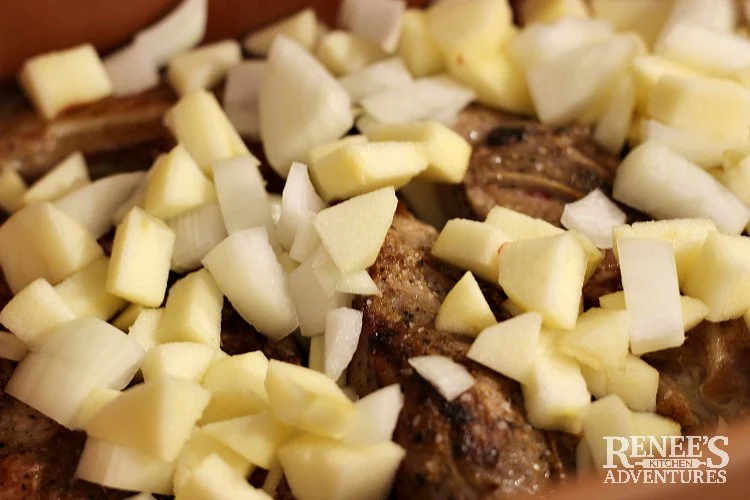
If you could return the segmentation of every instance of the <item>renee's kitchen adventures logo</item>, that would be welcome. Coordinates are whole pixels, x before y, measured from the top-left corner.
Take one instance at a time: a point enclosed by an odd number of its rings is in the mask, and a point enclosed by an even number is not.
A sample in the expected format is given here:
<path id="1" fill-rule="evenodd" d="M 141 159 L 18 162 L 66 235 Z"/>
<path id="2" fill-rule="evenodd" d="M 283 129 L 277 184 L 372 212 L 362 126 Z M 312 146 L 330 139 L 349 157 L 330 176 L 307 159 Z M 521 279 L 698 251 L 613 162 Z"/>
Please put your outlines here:
<path id="1" fill-rule="evenodd" d="M 606 462 L 604 466 L 604 483 L 621 484 L 656 484 L 702 483 L 713 484 L 726 484 L 726 467 L 730 461 L 727 451 L 729 441 L 727 436 L 634 436 L 628 437 L 606 436 Z"/>

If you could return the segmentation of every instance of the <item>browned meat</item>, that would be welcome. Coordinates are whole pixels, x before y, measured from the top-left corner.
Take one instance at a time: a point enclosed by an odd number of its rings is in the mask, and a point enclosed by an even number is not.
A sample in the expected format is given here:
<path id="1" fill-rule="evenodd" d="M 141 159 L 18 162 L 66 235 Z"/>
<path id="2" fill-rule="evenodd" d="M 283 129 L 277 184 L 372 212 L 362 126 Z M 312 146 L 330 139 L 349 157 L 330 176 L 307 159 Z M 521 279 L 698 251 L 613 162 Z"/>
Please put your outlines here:
<path id="1" fill-rule="evenodd" d="M 455 283 L 457 276 L 430 257 L 430 249 L 436 237 L 435 230 L 400 209 L 377 261 L 370 272 L 383 293 L 381 297 L 358 298 L 354 305 L 364 312 L 364 326 L 359 347 L 349 371 L 350 382 L 362 395 L 395 382 L 401 383 L 406 402 L 395 433 L 395 440 L 407 449 L 407 455 L 396 480 L 393 496 L 397 498 L 463 499 L 486 498 L 501 498 L 514 494 L 537 492 L 553 480 L 565 477 L 565 461 L 571 458 L 564 439 L 535 430 L 525 420 L 518 384 L 465 359 L 470 340 L 434 329 L 434 318 L 444 297 Z M 445 355 L 466 364 L 478 383 L 454 402 L 447 402 L 412 370 L 407 362 L 408 358 L 427 354 Z M 498 292 L 487 294 L 495 306 L 500 300 Z"/>

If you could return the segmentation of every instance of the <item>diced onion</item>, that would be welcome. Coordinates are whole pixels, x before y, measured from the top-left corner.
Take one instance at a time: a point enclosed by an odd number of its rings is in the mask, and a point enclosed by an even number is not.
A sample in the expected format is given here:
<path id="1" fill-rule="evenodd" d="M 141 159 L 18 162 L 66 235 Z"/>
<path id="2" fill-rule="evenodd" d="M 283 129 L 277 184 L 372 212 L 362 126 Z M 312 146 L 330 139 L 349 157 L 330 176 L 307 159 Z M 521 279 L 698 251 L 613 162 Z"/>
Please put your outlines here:
<path id="1" fill-rule="evenodd" d="M 313 223 L 313 218 L 311 215 L 301 224 L 296 233 L 293 244 L 289 250 L 289 256 L 296 261 L 301 263 L 308 259 L 316 250 L 320 244 L 320 239 L 316 228 Z"/>
<path id="2" fill-rule="evenodd" d="M 161 66 L 174 56 L 195 46 L 202 40 L 206 29 L 208 0 L 183 0 L 183 2 L 165 17 L 153 25 L 137 34 L 135 43 L 143 46 L 157 66 Z"/>
<path id="3" fill-rule="evenodd" d="M 365 446 L 391 440 L 395 428 L 404 403 L 404 396 L 398 384 L 394 384 L 378 390 L 372 393 L 356 402 L 355 407 L 356 412 L 347 433 L 342 439 L 345 443 L 357 446 Z"/>
<path id="4" fill-rule="evenodd" d="M 624 224 L 627 218 L 625 213 L 600 190 L 596 189 L 580 200 L 565 205 L 561 221 L 562 225 L 567 228 L 578 232 L 589 238 L 597 247 L 605 249 L 613 247 L 612 228 Z"/>
<path id="5" fill-rule="evenodd" d="M 276 235 L 279 241 L 284 248 L 290 249 L 300 227 L 313 215 L 325 207 L 325 202 L 320 198 L 311 182 L 307 166 L 300 163 L 295 163 L 291 166 L 282 196 L 281 215 L 276 228 Z"/>
<path id="6" fill-rule="evenodd" d="M 361 70 L 345 76 L 339 79 L 340 83 L 349 94 L 353 103 L 356 103 L 367 97 L 389 89 L 405 86 L 411 84 L 413 80 L 406 66 L 401 58 L 392 58 L 369 66 Z"/>
<path id="7" fill-rule="evenodd" d="M 224 109 L 233 126 L 243 137 L 258 138 L 260 129 L 258 102 L 261 84 L 266 65 L 264 61 L 251 60 L 233 66 L 227 74 L 223 100 Z"/>
<path id="8" fill-rule="evenodd" d="M 217 203 L 210 203 L 171 219 L 168 223 L 175 234 L 175 242 L 172 257 L 171 270 L 181 273 L 194 270 L 201 266 L 201 261 L 211 250 L 228 236 L 220 208 Z"/>
<path id="9" fill-rule="evenodd" d="M 20 361 L 25 357 L 29 350 L 25 343 L 11 333 L 7 332 L 0 332 L 0 358 L 16 361 Z"/>
<path id="10" fill-rule="evenodd" d="M 383 91 L 362 100 L 361 104 L 367 114 L 376 121 L 382 123 L 404 123 L 429 120 L 439 116 L 449 116 L 458 113 L 474 100 L 475 96 L 474 91 L 460 84 L 450 77 L 444 75 L 416 80 L 411 84 Z"/>
<path id="11" fill-rule="evenodd" d="M 355 34 L 364 38 L 368 38 L 379 43 L 385 52 L 392 53 L 397 49 L 400 36 L 402 16 L 406 9 L 406 3 L 402 0 L 344 0 L 340 13 L 341 24 Z"/>
<path id="12" fill-rule="evenodd" d="M 113 86 L 115 96 L 126 96 L 140 93 L 157 86 L 159 82 L 159 74 L 156 65 L 144 45 L 135 43 L 127 46 L 108 56 L 103 62 Z"/>
<path id="13" fill-rule="evenodd" d="M 676 153 L 704 168 L 711 168 L 721 166 L 724 151 L 728 149 L 735 149 L 744 146 L 744 141 L 726 137 L 709 135 L 673 127 L 654 120 L 645 120 L 641 122 L 640 133 L 643 140 L 654 140 L 663 144 Z"/>
<path id="14" fill-rule="evenodd" d="M 243 155 L 224 160 L 212 166 L 217 195 L 228 234 L 232 234 L 238 231 L 255 227 L 265 227 L 270 230 L 273 226 L 267 195 L 265 189 L 265 182 L 258 168 L 259 162 L 251 155 Z"/>
<path id="15" fill-rule="evenodd" d="M 685 22 L 694 22 L 715 30 L 722 31 L 732 31 L 736 25 L 737 21 L 736 5 L 734 0 L 677 0 L 668 17 L 662 29 L 662 35 L 667 34 L 674 27 Z"/>
<path id="16" fill-rule="evenodd" d="M 434 355 L 409 358 L 408 362 L 417 372 L 421 376 L 431 384 L 446 400 L 451 401 L 459 396 L 469 389 L 474 385 L 475 381 L 471 375 L 465 367 L 444 356 Z"/>
<path id="17" fill-rule="evenodd" d="M 148 171 L 145 177 L 141 179 L 141 180 L 132 193 L 114 212 L 112 216 L 112 223 L 116 225 L 121 223 L 132 208 L 136 207 L 143 208 L 145 202 L 148 186 L 148 182 L 150 177 L 151 171 Z"/>
<path id="18" fill-rule="evenodd" d="M 362 328 L 363 318 L 363 312 L 348 308 L 337 308 L 327 312 L 324 339 L 324 373 L 334 380 L 338 380 L 347 368 L 352 359 L 357 347 Z"/>

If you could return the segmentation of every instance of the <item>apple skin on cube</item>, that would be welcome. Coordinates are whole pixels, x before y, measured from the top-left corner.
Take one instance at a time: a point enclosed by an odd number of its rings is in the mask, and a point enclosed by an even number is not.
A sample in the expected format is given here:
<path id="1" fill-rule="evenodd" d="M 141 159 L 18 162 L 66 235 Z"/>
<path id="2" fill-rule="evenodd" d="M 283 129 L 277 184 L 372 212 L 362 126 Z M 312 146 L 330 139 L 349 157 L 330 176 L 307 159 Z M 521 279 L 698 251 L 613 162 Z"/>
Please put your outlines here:
<path id="1" fill-rule="evenodd" d="M 54 201 L 75 190 L 91 182 L 85 159 L 80 152 L 75 152 L 70 155 L 42 177 L 30 187 L 24 194 L 21 199 L 22 205 L 30 205 L 37 202 L 44 201 Z"/>
<path id="2" fill-rule="evenodd" d="M 545 326 L 568 330 L 575 328 L 580 306 L 582 290 L 587 267 L 588 256 L 575 235 L 570 232 L 561 235 L 534 239 L 513 241 L 502 246 L 499 257 L 499 284 L 512 300 L 527 310 L 538 311 L 543 315 Z"/>
<path id="3" fill-rule="evenodd" d="M 0 312 L 0 322 L 27 345 L 32 348 L 40 347 L 51 332 L 51 328 L 76 318 L 76 314 L 54 288 L 45 280 L 41 278 L 29 284 L 11 299 Z"/>
<path id="4" fill-rule="evenodd" d="M 539 337 L 541 329 L 542 319 L 541 315 L 534 312 L 519 315 L 482 331 L 472 345 L 467 354 L 468 358 L 521 383 L 530 383 L 533 379 L 534 362 L 539 345 Z"/>
<path id="5" fill-rule="evenodd" d="M 203 343 L 216 349 L 220 348 L 221 317 L 224 300 L 222 294 L 213 278 L 206 269 L 201 269 L 177 281 L 170 289 L 160 327 L 159 338 L 161 342 L 192 342 Z"/>
<path id="6" fill-rule="evenodd" d="M 750 239 L 743 236 L 734 236 L 712 233 L 707 237 L 697 263 L 688 277 L 684 287 L 685 294 L 700 300 L 709 307 L 707 319 L 713 322 L 727 321 L 742 316 L 750 307 L 750 247 Z"/>
<path id="7" fill-rule="evenodd" d="M 412 75 L 417 78 L 439 73 L 444 69 L 444 62 L 441 50 L 429 31 L 427 26 L 426 13 L 420 9 L 407 9 L 402 18 L 402 32 L 397 53 L 404 61 Z"/>
<path id="8" fill-rule="evenodd" d="M 447 295 L 441 305 L 435 320 L 435 328 L 442 330 L 472 336 L 478 335 L 482 330 L 495 324 L 496 319 L 479 286 L 472 274 L 468 271 L 456 284 Z"/>
<path id="9" fill-rule="evenodd" d="M 268 360 L 260 350 L 239 355 L 222 357 L 213 361 L 205 375 L 203 382 L 203 386 L 212 392 L 211 400 L 204 412 L 200 423 L 203 424 L 245 416 L 262 411 L 268 407 L 269 401 L 265 386 L 266 375 L 268 370 Z"/>
<path id="10" fill-rule="evenodd" d="M 432 255 L 441 260 L 457 267 L 468 270 L 487 281 L 494 283 L 497 279 L 498 261 L 498 254 L 502 246 L 511 240 L 504 231 L 490 224 L 464 219 L 451 219 L 443 228 L 432 248 Z"/>
<path id="11" fill-rule="evenodd" d="M 347 500 L 355 498 L 365 500 L 384 500 L 389 494 L 398 467 L 405 454 L 405 450 L 395 443 L 387 442 L 358 447 L 348 446 L 330 439 L 307 435 L 296 438 L 282 446 L 278 452 L 278 458 L 295 497 L 301 500 Z"/>
<path id="12" fill-rule="evenodd" d="M 392 222 L 398 203 L 393 186 L 361 195 L 329 208 L 324 209 L 315 216 L 314 223 L 323 245 L 338 268 L 343 274 L 364 269 L 372 265 L 376 260 Z"/>
<path id="13" fill-rule="evenodd" d="M 27 207 L 17 212 L 0 227 L 0 264 L 11 291 L 17 293 L 27 285 L 38 278 L 44 278 L 54 285 L 104 255 L 102 249 L 88 231 L 75 220 L 48 202 L 40 202 Z"/>
<path id="14" fill-rule="evenodd" d="M 628 312 L 620 310 L 608 310 L 593 308 L 587 311 L 579 317 L 575 328 L 562 336 L 558 345 L 562 353 L 596 369 L 619 368 L 623 366 L 628 355 L 629 343 L 629 328 L 630 324 Z"/>
<path id="15" fill-rule="evenodd" d="M 204 344 L 191 342 L 172 342 L 155 346 L 149 350 L 141 366 L 141 371 L 145 381 L 167 377 L 187 379 L 201 383 L 212 361 L 214 354 L 214 349 Z"/>
<path id="16" fill-rule="evenodd" d="M 192 429 L 210 400 L 210 391 L 189 380 L 170 378 L 161 378 L 130 388 L 102 408 L 92 419 L 86 429 L 90 436 L 121 445 L 169 462 L 176 460 L 180 450 L 189 437 Z"/>
<path id="17" fill-rule="evenodd" d="M 636 428 L 632 413 L 618 396 L 610 395 L 591 403 L 583 424 L 584 439 L 588 445 L 596 467 L 598 471 L 608 463 L 607 444 L 604 436 L 620 437 L 628 439 L 636 433 Z M 618 457 L 613 455 L 614 465 L 620 465 Z"/>
<path id="18" fill-rule="evenodd" d="M 109 265 L 109 258 L 103 256 L 67 278 L 54 287 L 57 292 L 78 317 L 93 316 L 107 321 L 111 318 L 126 305 L 126 300 L 106 292 L 106 284 Z"/>
<path id="19" fill-rule="evenodd" d="M 106 288 L 109 293 L 148 307 L 158 307 L 163 301 L 166 290 L 175 238 L 174 232 L 163 222 L 147 214 L 137 207 L 132 209 L 121 225 L 116 230 L 111 256 Z"/>

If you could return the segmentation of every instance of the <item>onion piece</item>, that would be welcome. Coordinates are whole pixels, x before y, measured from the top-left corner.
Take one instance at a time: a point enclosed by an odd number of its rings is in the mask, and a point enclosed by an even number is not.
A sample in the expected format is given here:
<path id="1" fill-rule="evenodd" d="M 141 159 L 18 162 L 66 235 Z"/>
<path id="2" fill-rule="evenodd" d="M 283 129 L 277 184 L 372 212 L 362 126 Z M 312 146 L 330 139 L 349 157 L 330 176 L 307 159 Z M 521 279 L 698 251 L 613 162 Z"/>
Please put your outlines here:
<path id="1" fill-rule="evenodd" d="M 613 192 L 614 199 L 647 213 L 658 219 L 679 218 L 712 218 L 720 231 L 732 234 L 740 234 L 750 220 L 750 210 L 728 190 L 703 169 L 678 155 L 656 141 L 647 141 L 636 148 L 628 155 L 618 168 L 614 183 Z"/>
<path id="2" fill-rule="evenodd" d="M 29 350 L 26 344 L 13 334 L 8 332 L 0 332 L 0 358 L 15 361 L 21 361 L 27 354 Z"/>
<path id="3" fill-rule="evenodd" d="M 144 45 L 135 43 L 127 46 L 111 54 L 104 59 L 104 67 L 108 74 L 113 86 L 115 96 L 127 96 L 140 93 L 157 86 L 159 82 L 159 76 L 158 69 Z"/>
<path id="4" fill-rule="evenodd" d="M 293 244 L 289 250 L 289 256 L 297 262 L 301 263 L 308 259 L 316 251 L 320 245 L 320 239 L 317 230 L 314 225 L 312 214 L 301 224 L 296 233 Z"/>
<path id="5" fill-rule="evenodd" d="M 170 269 L 179 273 L 183 273 L 197 269 L 201 266 L 201 261 L 211 250 L 228 236 L 220 208 L 217 203 L 210 203 L 176 217 L 169 220 L 168 224 L 175 234 L 175 242 Z"/>
<path id="6" fill-rule="evenodd" d="M 243 137 L 258 138 L 260 129 L 258 102 L 261 84 L 266 65 L 265 61 L 250 60 L 241 63 L 230 68 L 227 74 L 223 98 L 224 109 L 233 126 Z"/>
<path id="7" fill-rule="evenodd" d="M 286 177 L 292 161 L 304 161 L 312 147 L 338 139 L 350 129 L 354 121 L 349 96 L 341 86 L 313 56 L 297 43 L 282 36 L 276 39 L 269 54 L 267 70 L 262 81 L 259 103 L 261 123 L 261 136 L 266 154 L 271 165 L 282 177 Z"/>
<path id="8" fill-rule="evenodd" d="M 143 49 L 149 53 L 152 60 L 157 66 L 161 66 L 174 56 L 197 45 L 203 38 L 206 29 L 208 0 L 185 0 L 162 19 L 148 28 L 139 32 L 136 36 L 135 43 L 143 46 Z"/>
<path id="9" fill-rule="evenodd" d="M 397 48 L 400 36 L 402 17 L 406 9 L 406 3 L 402 0 L 344 0 L 340 10 L 340 21 L 341 25 L 357 35 L 378 42 L 386 53 L 393 53 Z"/>
<path id="10" fill-rule="evenodd" d="M 352 102 L 356 103 L 367 97 L 392 88 L 396 88 L 411 84 L 413 80 L 409 71 L 401 58 L 392 58 L 371 65 L 359 71 L 351 73 L 339 79 L 340 83 L 349 94 Z"/>
<path id="11" fill-rule="evenodd" d="M 160 460 L 131 449 L 93 438 L 88 438 L 83 451 L 76 470 L 76 477 L 103 486 L 116 489 L 147 492 L 168 495 L 172 494 L 172 476 L 174 472 L 174 464 Z"/>
<path id="12" fill-rule="evenodd" d="M 267 194 L 265 190 L 265 183 L 258 167 L 259 163 L 257 159 L 251 155 L 243 155 L 221 161 L 213 166 L 214 181 L 219 202 L 228 234 L 232 234 L 242 230 L 261 226 L 272 230 L 273 224 Z"/>
<path id="13" fill-rule="evenodd" d="M 131 210 L 133 207 L 144 208 L 149 182 L 151 175 L 151 171 L 149 169 L 130 195 L 114 212 L 112 216 L 112 223 L 115 225 L 119 225 Z"/>
<path id="14" fill-rule="evenodd" d="M 670 12 L 670 14 L 662 29 L 662 36 L 668 33 L 673 28 L 684 22 L 694 22 L 715 30 L 729 32 L 733 30 L 737 23 L 737 16 L 735 0 L 677 0 Z"/>
<path id="15" fill-rule="evenodd" d="M 113 217 L 120 207 L 129 199 L 146 176 L 145 171 L 112 175 L 98 180 L 68 194 L 54 202 L 57 208 L 71 216 L 88 229 L 94 238 L 98 239 L 108 232 L 113 226 Z"/>
<path id="16" fill-rule="evenodd" d="M 604 194 L 600 189 L 596 189 L 580 200 L 565 205 L 561 221 L 562 225 L 568 229 L 576 231 L 589 238 L 598 248 L 607 249 L 613 246 L 612 228 L 624 224 L 627 218 L 625 213 Z"/>
<path id="17" fill-rule="evenodd" d="M 241 48 L 238 42 L 230 39 L 203 46 L 193 50 L 177 55 L 169 60 L 167 71 L 167 80 L 181 97 L 197 89 L 210 89 L 222 81 L 230 68 L 240 62 L 242 57 Z"/>
<path id="18" fill-rule="evenodd" d="M 464 366 L 457 363 L 448 357 L 436 355 L 431 355 L 427 356 L 419 356 L 408 359 L 408 363 L 443 396 L 446 400 L 451 401 L 458 397 L 474 385 L 475 380 Z"/>
<path id="19" fill-rule="evenodd" d="M 383 91 L 362 100 L 361 104 L 367 114 L 378 122 L 383 123 L 403 123 L 428 120 L 440 116 L 448 116 L 459 112 L 475 99 L 474 91 L 462 85 L 452 78 L 444 75 L 415 80 L 412 84 Z"/>
<path id="20" fill-rule="evenodd" d="M 342 439 L 344 443 L 357 446 L 365 446 L 391 440 L 400 413 L 404 404 L 404 396 L 398 384 L 394 384 L 373 392 L 355 403 L 355 413 L 348 430 Z"/>
<path id="21" fill-rule="evenodd" d="M 745 141 L 720 136 L 708 135 L 693 131 L 676 128 L 654 120 L 642 120 L 640 128 L 640 133 L 643 140 L 653 140 L 663 144 L 676 153 L 704 168 L 713 168 L 721 165 L 725 149 L 735 150 L 745 145 Z"/>
<path id="22" fill-rule="evenodd" d="M 293 244 L 296 235 L 300 227 L 313 215 L 321 211 L 327 204 L 319 197 L 310 179 L 308 167 L 300 163 L 294 163 L 290 168 L 288 177 L 282 195 L 281 215 L 276 228 L 276 235 L 283 248 L 290 249 Z"/>
<path id="23" fill-rule="evenodd" d="M 363 312 L 348 308 L 337 308 L 327 312 L 324 339 L 324 373 L 334 380 L 338 380 L 342 375 L 350 363 L 356 350 L 361 332 L 363 320 Z"/>
<path id="24" fill-rule="evenodd" d="M 258 31 L 252 33 L 245 38 L 243 45 L 248 52 L 262 56 L 266 56 L 276 38 L 282 35 L 296 41 L 307 50 L 312 51 L 319 37 L 319 32 L 318 21 L 314 9 L 308 7 L 286 18 L 280 20 Z"/>
<path id="25" fill-rule="evenodd" d="M 654 239 L 622 238 L 617 241 L 618 258 L 620 266 L 627 310 L 630 317 L 630 344 L 632 353 L 638 356 L 646 353 L 680 346 L 685 340 L 680 296 L 673 245 L 669 242 Z"/>

